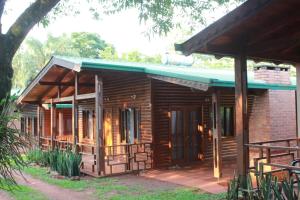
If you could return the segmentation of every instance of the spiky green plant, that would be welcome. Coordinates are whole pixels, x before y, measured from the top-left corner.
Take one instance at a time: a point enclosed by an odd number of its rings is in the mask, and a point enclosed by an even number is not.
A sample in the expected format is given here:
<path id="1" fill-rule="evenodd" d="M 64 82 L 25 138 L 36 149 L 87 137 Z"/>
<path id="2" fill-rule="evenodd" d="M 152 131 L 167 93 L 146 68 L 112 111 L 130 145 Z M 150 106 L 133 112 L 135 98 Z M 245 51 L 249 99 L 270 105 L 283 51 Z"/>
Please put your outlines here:
<path id="1" fill-rule="evenodd" d="M 291 178 L 288 180 L 285 178 L 282 182 L 282 190 L 285 197 L 289 200 L 298 199 L 296 192 L 294 190 L 294 180 L 295 179 Z"/>
<path id="2" fill-rule="evenodd" d="M 229 181 L 227 191 L 226 199 L 229 200 L 237 200 L 239 196 L 239 177 L 238 179 L 235 175 L 233 179 Z"/>
<path id="3" fill-rule="evenodd" d="M 29 145 L 28 141 L 25 135 L 22 134 L 16 127 L 14 123 L 15 120 L 18 120 L 18 113 L 14 111 L 18 110 L 17 109 L 14 103 L 14 98 L 7 98 L 0 101 L 0 178 L 1 176 L 0 183 L 0 189 L 4 184 L 15 185 L 16 183 L 13 176 L 14 171 L 18 171 L 20 172 L 23 167 L 27 164 L 23 158 L 22 153 L 26 151 L 26 149 Z"/>
<path id="4" fill-rule="evenodd" d="M 58 162 L 59 151 L 57 148 L 55 149 L 54 150 L 49 152 L 49 161 L 51 162 L 49 162 L 51 170 L 56 171 L 59 169 L 57 168 L 58 164 L 57 162 Z"/>

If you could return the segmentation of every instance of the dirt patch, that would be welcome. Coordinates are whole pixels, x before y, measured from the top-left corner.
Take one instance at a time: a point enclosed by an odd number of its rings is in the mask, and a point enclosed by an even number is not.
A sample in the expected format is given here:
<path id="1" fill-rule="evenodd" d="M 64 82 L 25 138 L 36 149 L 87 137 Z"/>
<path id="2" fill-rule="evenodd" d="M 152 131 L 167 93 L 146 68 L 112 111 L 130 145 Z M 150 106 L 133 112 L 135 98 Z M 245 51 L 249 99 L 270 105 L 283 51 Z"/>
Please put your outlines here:
<path id="1" fill-rule="evenodd" d="M 13 200 L 9 195 L 9 194 L 2 190 L 0 190 L 0 199 L 3 200 Z"/>
<path id="2" fill-rule="evenodd" d="M 19 184 L 27 186 L 35 189 L 44 194 L 51 200 L 76 200 L 87 199 L 91 200 L 96 198 L 93 198 L 93 190 L 76 191 L 62 188 L 52 185 L 31 177 L 31 176 L 24 174 L 24 178 L 19 175 L 16 175 L 16 179 Z"/>
<path id="3" fill-rule="evenodd" d="M 119 183 L 130 187 L 137 186 L 138 186 L 145 189 L 150 192 L 158 190 L 158 189 L 163 190 L 169 190 L 179 188 L 183 188 L 183 187 L 177 184 L 162 181 L 149 178 L 141 176 L 135 175 L 129 174 L 131 175 L 125 175 L 117 177 Z"/>

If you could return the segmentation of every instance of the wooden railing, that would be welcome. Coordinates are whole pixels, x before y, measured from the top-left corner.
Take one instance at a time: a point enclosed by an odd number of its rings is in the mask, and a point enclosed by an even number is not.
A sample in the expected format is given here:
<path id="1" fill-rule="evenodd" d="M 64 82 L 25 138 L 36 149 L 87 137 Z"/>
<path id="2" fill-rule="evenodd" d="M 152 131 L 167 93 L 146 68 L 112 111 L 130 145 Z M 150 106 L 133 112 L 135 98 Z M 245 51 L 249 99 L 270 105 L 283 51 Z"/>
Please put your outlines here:
<path id="1" fill-rule="evenodd" d="M 247 144 L 245 145 L 249 147 L 249 150 L 254 150 L 253 152 L 258 154 L 258 156 L 253 158 L 253 163 L 254 165 L 249 167 L 249 170 L 258 174 L 259 173 L 269 173 L 276 172 L 279 170 L 275 168 L 280 168 L 281 171 L 283 167 L 287 169 L 285 170 L 290 170 L 295 167 L 293 166 L 290 165 L 291 161 L 294 160 L 297 152 L 300 152 L 300 147 L 297 146 L 297 139 L 295 138 L 290 138 L 286 139 L 274 140 L 262 142 L 256 142 Z M 272 169 L 267 172 L 265 172 L 263 166 L 268 166 Z M 282 158 L 289 158 L 289 160 L 286 160 L 284 164 L 282 163 L 284 159 Z M 300 167 L 296 167 L 299 171 Z"/>
<path id="2" fill-rule="evenodd" d="M 106 164 L 105 166 L 106 170 L 105 170 L 107 175 L 117 174 L 130 172 L 143 170 L 150 169 L 152 168 L 153 160 L 153 152 L 152 143 L 141 143 L 137 144 L 124 144 L 120 145 L 108 146 L 104 147 L 105 149 L 105 160 Z"/>

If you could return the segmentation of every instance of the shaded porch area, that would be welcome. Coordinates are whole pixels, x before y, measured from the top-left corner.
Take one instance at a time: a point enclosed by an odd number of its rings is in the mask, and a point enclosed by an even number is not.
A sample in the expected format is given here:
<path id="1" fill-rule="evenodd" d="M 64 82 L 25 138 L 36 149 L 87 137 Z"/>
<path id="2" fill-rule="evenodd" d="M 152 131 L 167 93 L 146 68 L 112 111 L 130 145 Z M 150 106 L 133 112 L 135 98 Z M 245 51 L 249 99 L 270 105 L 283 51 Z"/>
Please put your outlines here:
<path id="1" fill-rule="evenodd" d="M 181 167 L 175 167 L 167 169 L 156 169 L 148 170 L 140 176 L 142 176 L 172 183 L 185 186 L 190 187 L 196 188 L 206 192 L 215 194 L 223 192 L 226 192 L 227 188 L 227 183 L 234 175 L 236 167 L 236 159 L 224 159 L 223 162 L 223 175 L 221 179 L 214 178 L 213 163 L 208 161 L 195 163 L 187 166 Z"/>

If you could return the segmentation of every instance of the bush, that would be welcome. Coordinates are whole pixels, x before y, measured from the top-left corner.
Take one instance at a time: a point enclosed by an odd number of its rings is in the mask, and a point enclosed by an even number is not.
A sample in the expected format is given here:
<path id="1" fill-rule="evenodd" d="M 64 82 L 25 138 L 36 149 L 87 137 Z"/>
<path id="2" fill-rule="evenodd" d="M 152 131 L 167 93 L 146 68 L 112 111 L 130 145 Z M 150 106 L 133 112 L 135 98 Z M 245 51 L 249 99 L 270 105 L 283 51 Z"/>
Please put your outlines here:
<path id="1" fill-rule="evenodd" d="M 297 200 L 300 196 L 299 197 L 300 182 L 296 180 L 296 183 L 293 178 L 287 179 L 281 180 L 283 181 L 278 181 L 277 177 L 273 177 L 270 173 L 265 175 L 260 175 L 257 177 L 258 183 L 258 188 L 253 188 L 251 179 L 250 175 L 245 178 L 244 179 L 240 177 L 236 177 L 228 183 L 228 189 L 226 199 L 229 200 L 234 200 L 243 199 L 242 196 L 247 196 L 246 200 L 247 199 L 252 200 L 264 200 L 268 199 L 283 200 Z M 295 182 L 297 185 L 297 189 L 295 191 Z M 241 185 L 244 184 L 244 187 Z"/>
<path id="2" fill-rule="evenodd" d="M 28 152 L 27 157 L 30 162 L 35 163 L 42 166 L 50 167 L 51 170 L 56 171 L 61 175 L 70 177 L 73 176 L 79 176 L 80 174 L 80 166 L 82 159 L 81 155 L 77 153 L 73 153 L 70 149 L 65 150 L 67 151 L 63 151 L 56 149 L 51 151 L 47 151 L 45 152 L 38 149 L 35 149 Z"/>
<path id="3" fill-rule="evenodd" d="M 28 150 L 27 157 L 27 158 L 30 163 L 34 163 L 41 166 L 49 166 L 50 164 L 50 160 L 49 155 L 51 154 L 47 151 L 43 151 L 39 149 L 33 149 L 29 151 Z"/>

